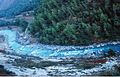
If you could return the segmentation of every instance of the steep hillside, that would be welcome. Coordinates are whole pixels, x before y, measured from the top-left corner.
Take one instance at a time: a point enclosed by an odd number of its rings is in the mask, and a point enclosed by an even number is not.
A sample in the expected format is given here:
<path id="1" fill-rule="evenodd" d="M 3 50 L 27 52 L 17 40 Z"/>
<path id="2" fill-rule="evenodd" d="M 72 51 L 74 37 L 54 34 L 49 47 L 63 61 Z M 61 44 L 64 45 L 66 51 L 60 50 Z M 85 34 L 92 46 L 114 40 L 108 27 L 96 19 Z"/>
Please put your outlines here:
<path id="1" fill-rule="evenodd" d="M 36 36 L 42 43 L 50 44 L 69 45 L 73 45 L 90 44 L 96 42 L 100 42 L 114 40 L 112 39 L 120 38 L 120 17 L 118 13 L 117 14 L 117 10 L 120 10 L 120 6 L 119 3 L 114 4 L 108 0 L 48 0 L 43 0 L 43 2 L 42 6 L 40 6 L 36 15 L 36 19 L 33 25 L 30 29 L 32 34 Z"/>
<path id="2" fill-rule="evenodd" d="M 40 1 L 38 0 L 2 0 L 4 1 L 0 0 L 1 4 L 0 2 L 0 9 L 1 7 L 0 13 L 0 17 L 12 17 L 21 13 L 22 12 L 28 11 L 34 9 L 37 5 L 37 1 Z M 1 1 L 2 1 L 2 2 L 1 3 Z"/>

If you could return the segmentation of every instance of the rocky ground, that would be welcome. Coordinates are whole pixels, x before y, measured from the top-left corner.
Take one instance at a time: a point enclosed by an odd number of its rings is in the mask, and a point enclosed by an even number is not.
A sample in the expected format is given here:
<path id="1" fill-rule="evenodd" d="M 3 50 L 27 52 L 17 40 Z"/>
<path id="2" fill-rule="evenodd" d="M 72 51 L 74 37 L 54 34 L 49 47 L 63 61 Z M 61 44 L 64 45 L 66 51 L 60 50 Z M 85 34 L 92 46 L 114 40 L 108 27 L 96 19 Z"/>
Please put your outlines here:
<path id="1" fill-rule="evenodd" d="M 119 59 L 118 61 L 119 57 L 108 58 L 94 59 L 89 59 L 73 58 L 67 59 L 69 58 L 63 59 L 42 59 L 37 57 L 27 56 L 18 56 L 2 53 L 0 53 L 1 58 L 0 59 L 0 73 L 1 71 L 0 75 L 29 75 L 42 76 L 40 75 L 49 76 L 66 76 L 70 75 L 70 76 L 91 75 L 120 75 L 120 71 L 119 70 L 120 68 L 119 61 L 120 63 Z"/>
<path id="2" fill-rule="evenodd" d="M 8 41 L 6 42 L 5 47 L 7 47 L 7 52 L 5 51 L 1 51 L 0 54 L 0 69 L 1 75 L 33 75 L 42 76 L 40 75 L 49 76 L 66 76 L 70 75 L 71 76 L 90 75 L 120 75 L 120 70 L 119 72 L 120 66 L 120 58 L 119 56 L 115 57 L 97 57 L 96 55 L 92 54 L 90 54 L 94 51 L 100 51 L 108 49 L 111 47 L 117 50 L 119 50 L 119 42 L 112 42 L 96 45 L 96 44 L 88 46 L 64 46 L 46 45 L 35 43 L 31 43 L 30 40 L 29 42 L 31 36 L 24 36 L 24 33 L 18 32 L 17 33 L 18 34 L 16 37 L 16 33 L 15 32 L 13 32 L 18 30 L 18 28 L 12 28 L 12 30 L 8 30 L 8 28 L 2 32 L 1 30 L 1 34 L 4 34 L 7 38 Z M 78 55 L 82 50 L 82 54 L 86 53 L 86 56 L 88 57 L 82 57 Z M 50 52 L 54 52 L 54 54 L 52 54 L 57 56 L 56 57 L 49 57 L 50 56 L 45 54 L 50 54 L 52 53 Z M 63 58 L 56 58 L 59 57 L 61 57 L 61 55 L 66 56 Z M 30 53 L 34 54 L 36 55 L 29 55 Z M 45 58 L 40 57 L 43 56 L 45 55 Z M 71 57 L 69 56 L 74 55 Z M 87 56 L 88 54 L 90 57 Z M 11 32 L 11 36 L 10 34 Z M 29 37 L 29 40 L 28 39 Z M 31 44 L 33 45 L 30 45 Z M 22 48 L 19 48 L 20 47 Z M 45 49 L 47 50 L 44 50 Z M 50 50 L 52 51 L 49 51 Z M 10 53 L 11 52 L 13 53 Z M 21 54 L 22 53 L 24 54 Z M 57 55 L 56 54 L 59 54 Z"/>
<path id="3" fill-rule="evenodd" d="M 15 75 L 15 74 L 11 72 L 6 70 L 4 67 L 5 66 L 0 65 L 0 76 L 8 76 Z"/>

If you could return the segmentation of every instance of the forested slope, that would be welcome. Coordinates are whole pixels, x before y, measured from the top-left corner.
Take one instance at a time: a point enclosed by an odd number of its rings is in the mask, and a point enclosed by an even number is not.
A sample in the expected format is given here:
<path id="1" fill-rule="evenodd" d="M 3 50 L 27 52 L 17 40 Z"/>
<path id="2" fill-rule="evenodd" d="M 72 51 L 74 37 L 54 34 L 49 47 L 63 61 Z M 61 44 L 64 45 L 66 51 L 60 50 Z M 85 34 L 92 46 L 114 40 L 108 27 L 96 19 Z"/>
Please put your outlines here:
<path id="1" fill-rule="evenodd" d="M 117 12 L 120 8 L 119 2 L 114 4 L 109 0 L 43 0 L 42 5 L 41 5 L 36 13 L 35 21 L 34 22 L 32 27 L 30 27 L 30 30 L 32 34 L 40 40 L 40 42 L 47 44 L 51 44 L 70 45 L 77 45 L 86 44 L 90 44 L 94 42 L 99 42 L 103 41 L 107 39 L 108 41 L 116 39 L 120 37 L 120 17 L 118 13 Z"/>
<path id="2" fill-rule="evenodd" d="M 0 3 L 1 5 L 0 6 L 2 10 L 0 10 L 0 17 L 14 17 L 16 15 L 20 14 L 21 13 L 26 11 L 33 10 L 34 8 L 36 8 L 38 2 L 37 1 L 39 1 L 39 0 L 15 0 L 11 3 L 11 0 L 3 1 L 3 2 L 1 1 L 1 3 Z M 5 7 L 5 4 L 7 4 Z M 9 2 L 10 1 L 10 2 Z M 6 3 L 5 3 L 6 2 Z M 8 5 L 8 6 L 7 5 Z M 6 7 L 7 6 L 7 7 Z"/>

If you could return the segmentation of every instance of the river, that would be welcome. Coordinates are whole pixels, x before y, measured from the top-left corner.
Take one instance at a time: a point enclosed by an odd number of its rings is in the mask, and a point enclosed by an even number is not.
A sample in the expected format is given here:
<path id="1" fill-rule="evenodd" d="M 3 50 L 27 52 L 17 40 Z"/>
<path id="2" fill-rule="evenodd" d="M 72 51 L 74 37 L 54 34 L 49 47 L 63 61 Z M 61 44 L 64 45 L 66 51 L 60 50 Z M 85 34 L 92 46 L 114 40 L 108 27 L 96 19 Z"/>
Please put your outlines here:
<path id="1" fill-rule="evenodd" d="M 98 44 L 95 44 L 87 46 L 53 46 L 55 45 L 48 46 L 50 45 L 37 44 L 23 45 L 17 42 L 17 38 L 18 40 L 17 35 L 19 34 L 15 31 L 11 30 L 1 30 L 0 33 L 0 35 L 4 35 L 9 46 L 9 47 L 12 51 L 12 53 L 15 53 L 21 55 L 27 55 L 39 57 L 43 58 L 58 57 L 56 58 L 67 57 L 78 57 L 85 56 L 87 57 L 94 56 L 104 53 L 102 52 L 106 52 L 110 49 L 113 49 L 115 51 L 120 51 L 120 42 L 115 42 L 103 43 L 96 45 Z"/>
<path id="2" fill-rule="evenodd" d="M 11 71 L 17 75 L 43 75 L 47 76 L 47 75 L 52 73 L 52 75 L 79 75 L 91 75 L 95 74 L 95 70 L 97 72 L 99 71 L 108 70 L 108 66 L 109 68 L 111 67 L 115 64 L 117 64 L 118 63 L 114 60 L 115 61 L 106 62 L 106 63 L 101 65 L 97 67 L 95 66 L 89 70 L 87 69 L 82 70 L 75 67 L 76 63 L 75 65 L 76 62 L 78 63 L 78 65 L 81 64 L 81 60 L 79 64 L 78 59 L 74 64 L 73 62 L 72 64 L 73 60 L 69 62 L 71 63 L 69 64 L 60 63 L 62 57 L 63 58 L 68 58 L 87 57 L 87 58 L 92 57 L 97 57 L 101 55 L 105 52 L 106 52 L 110 49 L 115 50 L 113 51 L 119 52 L 120 50 L 120 42 L 112 42 L 97 44 L 95 44 L 87 46 L 64 46 L 48 45 L 40 44 L 32 43 L 34 44 L 25 45 L 18 43 L 18 39 L 19 33 L 13 30 L 9 30 L 7 29 L 5 30 L 0 30 L 0 35 L 2 35 L 5 37 L 6 41 L 5 41 L 8 45 L 8 49 L 6 49 L 6 52 L 12 53 L 17 55 L 12 55 L 8 54 L 0 53 L 1 56 L 0 61 L 0 65 L 3 65 L 7 70 Z M 27 61 L 25 57 L 22 57 L 26 55 L 27 56 L 38 57 L 38 58 L 34 60 L 30 58 L 30 63 L 28 58 Z M 41 63 L 41 58 L 44 59 Z M 83 62 L 82 67 L 83 69 L 84 64 Z M 42 66 L 45 68 L 41 68 L 41 66 Z M 59 63 L 56 65 L 54 64 Z M 66 61 L 67 62 L 70 60 Z M 27 66 L 26 64 L 27 62 Z M 42 65 L 40 66 L 38 65 Z M 22 56 L 19 56 L 20 55 Z M 51 65 L 52 64 L 54 65 Z M 44 66 L 45 65 L 47 66 Z M 40 73 L 41 72 L 43 73 Z"/>

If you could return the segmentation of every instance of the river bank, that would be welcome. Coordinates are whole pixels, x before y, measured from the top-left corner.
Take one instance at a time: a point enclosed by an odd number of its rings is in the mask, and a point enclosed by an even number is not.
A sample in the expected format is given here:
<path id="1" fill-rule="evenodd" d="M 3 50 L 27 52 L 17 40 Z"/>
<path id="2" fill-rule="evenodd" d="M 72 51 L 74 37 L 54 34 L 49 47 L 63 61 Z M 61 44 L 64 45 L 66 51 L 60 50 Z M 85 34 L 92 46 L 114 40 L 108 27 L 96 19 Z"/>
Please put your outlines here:
<path id="1" fill-rule="evenodd" d="M 59 58 L 70 57 L 68 58 L 73 57 L 88 57 L 86 58 L 93 57 L 98 57 L 104 54 L 104 52 L 110 51 L 108 50 L 111 49 L 118 52 L 116 53 L 119 53 L 120 49 L 120 44 L 119 40 L 118 42 L 112 42 L 97 44 L 99 45 L 95 44 L 87 46 L 62 46 L 50 45 L 46 45 L 38 43 L 26 44 L 25 45 L 18 42 L 19 38 L 17 37 L 20 35 L 19 32 L 14 31 L 16 30 L 11 30 L 7 29 L 6 30 L 2 30 L 0 31 L 0 35 L 6 36 L 5 37 L 7 41 L 8 47 L 9 50 L 5 50 L 12 53 L 15 53 L 21 55 L 26 55 L 39 57 L 44 58 Z M 25 41 L 30 41 L 28 40 L 27 39 L 30 37 L 26 38 L 28 37 L 24 38 L 27 40 Z"/>
<path id="2" fill-rule="evenodd" d="M 15 75 L 34 75 L 41 76 L 39 75 L 50 76 L 62 76 L 66 75 L 66 76 L 70 75 L 71 76 L 90 75 L 100 75 L 101 72 L 104 76 L 104 74 L 103 73 L 108 71 L 108 72 L 113 74 L 114 72 L 109 71 L 114 67 L 112 66 L 114 66 L 119 64 L 120 42 L 112 42 L 97 44 L 95 44 L 87 46 L 66 46 L 50 45 L 46 45 L 38 43 L 35 43 L 23 44 L 20 42 L 26 42 L 23 40 L 19 41 L 20 39 L 26 39 L 26 41 L 30 41 L 28 39 L 29 37 L 20 37 L 20 34 L 22 33 L 17 32 L 16 29 L 3 29 L 5 30 L 0 30 L 0 35 L 4 36 L 5 38 L 4 44 L 5 42 L 6 44 L 6 48 L 4 52 L 0 52 L 0 65 L 4 66 L 5 70 L 15 73 Z M 117 53 L 117 57 L 109 58 L 103 57 L 103 55 L 104 53 L 109 51 L 109 49 L 111 49 Z"/>
<path id="3" fill-rule="evenodd" d="M 25 75 L 30 76 L 30 75 L 33 76 L 50 76 L 48 77 L 55 76 L 75 76 L 75 77 L 83 75 L 90 75 L 94 76 L 99 75 L 118 75 L 120 71 L 116 70 L 115 66 L 119 66 L 120 58 L 120 57 L 115 57 L 106 59 L 106 61 L 104 61 L 105 59 L 88 59 L 90 60 L 82 59 L 78 58 L 80 59 L 73 58 L 75 59 L 58 59 L 60 60 L 56 59 L 43 59 L 27 56 L 22 57 L 24 56 L 11 55 L 9 54 L 0 53 L 1 58 L 0 59 L 0 65 L 4 66 L 4 69 L 7 70 L 3 72 L 8 73 L 8 75 L 27 76 Z M 100 62 L 97 62 L 98 61 Z"/>
<path id="4" fill-rule="evenodd" d="M 10 76 L 15 75 L 11 72 L 7 71 L 4 67 L 5 66 L 0 65 L 0 76 Z"/>

